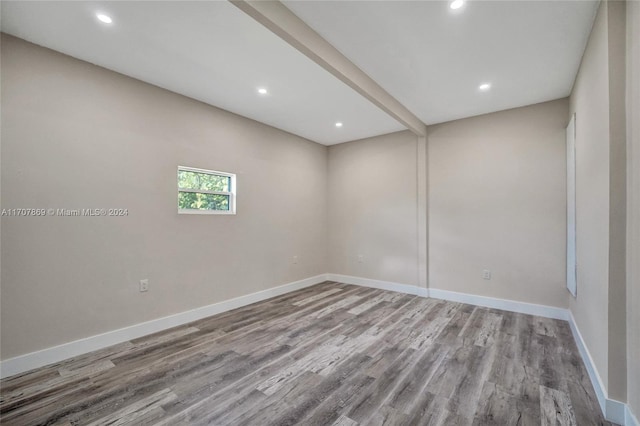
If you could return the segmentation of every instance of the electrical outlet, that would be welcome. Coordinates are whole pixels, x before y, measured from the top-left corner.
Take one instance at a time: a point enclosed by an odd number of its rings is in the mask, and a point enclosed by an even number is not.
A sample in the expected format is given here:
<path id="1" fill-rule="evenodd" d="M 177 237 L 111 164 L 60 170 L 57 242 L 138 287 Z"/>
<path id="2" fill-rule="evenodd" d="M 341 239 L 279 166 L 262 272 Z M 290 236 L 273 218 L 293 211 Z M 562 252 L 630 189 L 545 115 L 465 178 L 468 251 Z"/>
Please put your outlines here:
<path id="1" fill-rule="evenodd" d="M 148 279 L 141 279 L 139 283 L 139 291 L 142 292 L 146 292 L 148 291 L 149 281 Z"/>
<path id="2" fill-rule="evenodd" d="M 298 264 L 299 260 L 299 257 L 296 255 L 292 257 L 292 263 L 294 264 Z"/>
<path id="3" fill-rule="evenodd" d="M 483 270 L 482 274 L 482 278 L 485 280 L 491 280 L 491 271 L 489 270 Z"/>
<path id="4" fill-rule="evenodd" d="M 364 255 L 360 254 L 357 257 L 358 264 L 359 263 L 364 263 Z"/>

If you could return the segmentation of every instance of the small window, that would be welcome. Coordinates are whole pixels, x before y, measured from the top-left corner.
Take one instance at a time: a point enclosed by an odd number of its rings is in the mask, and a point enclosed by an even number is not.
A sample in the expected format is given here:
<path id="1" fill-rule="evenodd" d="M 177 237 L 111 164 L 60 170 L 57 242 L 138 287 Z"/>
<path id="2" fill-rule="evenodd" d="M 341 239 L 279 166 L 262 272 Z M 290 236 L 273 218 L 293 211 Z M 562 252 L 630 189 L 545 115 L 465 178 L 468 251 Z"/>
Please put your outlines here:
<path id="1" fill-rule="evenodd" d="M 178 213 L 195 214 L 235 214 L 235 174 L 178 166 Z"/>

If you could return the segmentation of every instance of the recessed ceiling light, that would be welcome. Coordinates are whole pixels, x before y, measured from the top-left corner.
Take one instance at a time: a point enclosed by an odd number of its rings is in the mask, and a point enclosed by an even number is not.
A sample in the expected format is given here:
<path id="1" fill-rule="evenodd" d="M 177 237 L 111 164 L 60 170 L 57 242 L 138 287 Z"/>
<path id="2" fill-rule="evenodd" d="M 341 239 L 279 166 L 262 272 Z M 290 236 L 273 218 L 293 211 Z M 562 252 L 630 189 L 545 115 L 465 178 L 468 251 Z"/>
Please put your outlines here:
<path id="1" fill-rule="evenodd" d="M 461 8 L 464 4 L 464 0 L 455 0 L 450 3 L 450 8 L 455 10 Z"/>
<path id="2" fill-rule="evenodd" d="M 337 127 L 342 127 L 343 125 L 343 123 L 341 122 L 336 122 L 335 125 Z"/>
<path id="3" fill-rule="evenodd" d="M 479 90 L 483 91 L 487 91 L 491 88 L 491 84 L 489 83 L 484 83 L 479 86 Z"/>
<path id="4" fill-rule="evenodd" d="M 257 90 L 259 94 L 264 95 L 266 95 L 268 92 L 266 88 L 258 88 Z"/>
<path id="5" fill-rule="evenodd" d="M 111 17 L 102 13 L 96 13 L 96 15 L 97 19 L 104 23 L 109 24 L 111 24 L 113 21 Z"/>

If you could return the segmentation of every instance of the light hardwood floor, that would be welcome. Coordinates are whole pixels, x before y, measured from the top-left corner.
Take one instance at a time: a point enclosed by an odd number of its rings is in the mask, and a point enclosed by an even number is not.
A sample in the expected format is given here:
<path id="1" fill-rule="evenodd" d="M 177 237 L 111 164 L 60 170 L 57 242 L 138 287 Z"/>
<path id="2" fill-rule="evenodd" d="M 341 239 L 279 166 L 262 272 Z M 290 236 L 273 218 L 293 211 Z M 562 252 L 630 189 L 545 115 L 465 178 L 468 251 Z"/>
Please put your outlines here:
<path id="1" fill-rule="evenodd" d="M 144 425 L 148 424 L 277 425 L 607 425 L 602 418 L 591 385 L 566 322 L 379 290 L 328 282 L 322 284 L 19 375 L 0 382 L 0 418 L 3 425 L 61 424 L 66 425 Z"/>

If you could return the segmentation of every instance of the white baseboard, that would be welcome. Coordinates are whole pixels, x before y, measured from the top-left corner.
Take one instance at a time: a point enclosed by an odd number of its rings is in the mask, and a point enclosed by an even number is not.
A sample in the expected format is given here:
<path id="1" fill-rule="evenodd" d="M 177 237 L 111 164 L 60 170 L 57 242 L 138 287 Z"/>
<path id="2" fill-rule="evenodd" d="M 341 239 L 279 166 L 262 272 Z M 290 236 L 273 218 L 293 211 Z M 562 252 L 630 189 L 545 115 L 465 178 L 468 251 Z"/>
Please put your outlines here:
<path id="1" fill-rule="evenodd" d="M 327 281 L 327 274 L 323 274 L 221 302 L 119 329 L 19 356 L 0 362 L 0 378 L 8 377 L 83 354 L 184 324 L 247 305 Z"/>
<path id="2" fill-rule="evenodd" d="M 470 304 L 485 307 L 526 314 L 561 320 L 568 320 L 570 312 L 566 309 L 548 306 L 510 300 L 481 296 L 438 289 L 429 288 L 429 296 L 433 298 Z"/>
<path id="3" fill-rule="evenodd" d="M 635 424 L 626 418 L 632 418 L 632 417 L 627 405 L 624 403 L 614 400 L 608 398 L 607 390 L 599 374 L 593 359 L 581 334 L 572 313 L 569 310 L 569 317 L 568 321 L 575 341 L 588 373 L 601 409 L 604 415 L 607 420 L 625 426 L 639 426 L 636 419 Z M 629 416 L 625 415 L 628 411 Z"/>
<path id="4" fill-rule="evenodd" d="M 627 409 L 627 405 L 619 401 L 610 399 L 606 399 L 606 409 L 604 413 L 605 415 L 605 419 L 609 421 L 623 426 L 627 426 L 625 417 L 625 413 Z"/>
<path id="5" fill-rule="evenodd" d="M 637 418 L 631 411 L 631 410 L 628 405 L 625 408 L 625 421 L 624 425 L 627 426 L 640 426 L 640 423 Z"/>
<path id="6" fill-rule="evenodd" d="M 392 291 L 426 297 L 428 297 L 428 293 L 427 289 L 412 285 L 404 284 L 359 277 L 337 274 L 330 273 L 326 275 L 328 280 L 347 284 L 351 284 L 360 286 Z"/>
<path id="7" fill-rule="evenodd" d="M 587 370 L 590 379 L 595 391 L 598 402 L 601 408 L 602 412 L 606 414 L 607 404 L 607 395 L 606 388 L 598 372 L 592 357 L 580 332 L 572 313 L 570 311 L 569 316 L 569 323 L 572 333 L 580 354 Z"/>

